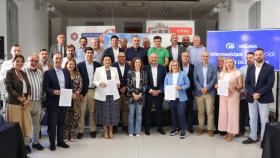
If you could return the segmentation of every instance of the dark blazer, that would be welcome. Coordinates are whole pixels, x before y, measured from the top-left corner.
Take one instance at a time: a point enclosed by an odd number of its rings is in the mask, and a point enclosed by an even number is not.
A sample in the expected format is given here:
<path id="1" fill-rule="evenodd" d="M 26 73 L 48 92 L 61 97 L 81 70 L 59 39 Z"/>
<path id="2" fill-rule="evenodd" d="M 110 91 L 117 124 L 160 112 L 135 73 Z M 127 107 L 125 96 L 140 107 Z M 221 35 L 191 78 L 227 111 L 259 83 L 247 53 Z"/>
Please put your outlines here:
<path id="1" fill-rule="evenodd" d="M 57 44 L 53 44 L 50 48 L 49 55 L 49 62 L 52 62 L 52 59 L 55 54 L 59 52 L 64 57 L 66 57 L 66 51 L 65 47 L 67 46 L 63 45 L 63 47 L 64 51 L 63 49 L 64 52 L 64 54 L 62 54 L 63 52 L 61 52 L 60 51 L 59 48 L 58 43 L 55 43 Z"/>
<path id="2" fill-rule="evenodd" d="M 245 82 L 245 87 L 248 93 L 248 94 L 247 98 L 248 102 L 253 103 L 254 101 L 253 97 L 253 93 L 257 93 L 261 94 L 260 99 L 257 101 L 260 103 L 270 103 L 274 102 L 274 100 L 272 90 L 274 83 L 275 77 L 274 73 L 274 69 L 272 65 L 265 63 L 263 64 L 258 77 L 257 83 L 255 83 L 255 68 L 256 70 L 255 64 L 248 66 Z"/>
<path id="3" fill-rule="evenodd" d="M 185 48 L 182 46 L 178 45 L 178 58 L 177 58 L 180 63 L 181 61 L 181 56 L 182 52 L 185 52 Z M 168 50 L 169 54 L 169 61 L 173 60 L 172 50 L 172 46 L 168 46 L 166 49 Z"/>
<path id="4" fill-rule="evenodd" d="M 138 90 L 136 87 L 136 74 L 134 70 L 130 70 L 128 73 L 127 78 L 127 94 L 129 103 L 137 103 L 143 105 L 145 97 L 145 94 L 147 86 L 147 75 L 146 71 L 140 71 L 140 85 Z M 142 93 L 142 95 L 138 101 L 135 101 L 133 98 L 132 93 L 134 93 L 138 94 Z"/>
<path id="5" fill-rule="evenodd" d="M 112 65 L 112 66 L 117 68 L 120 82 L 120 88 L 121 88 L 127 84 L 127 76 L 129 69 L 130 71 L 130 67 L 126 62 L 125 65 L 124 72 L 123 76 L 122 76 L 119 64 L 118 62 L 117 62 Z"/>
<path id="6" fill-rule="evenodd" d="M 82 62 L 78 64 L 77 63 L 77 67 L 82 77 L 82 90 L 81 94 L 84 96 L 85 96 L 88 90 L 89 84 L 89 79 L 87 70 L 86 65 L 86 61 L 84 61 Z M 97 62 L 93 61 L 93 68 L 94 68 L 92 76 L 93 75 L 94 75 L 96 68 L 101 66 L 101 64 Z"/>
<path id="7" fill-rule="evenodd" d="M 148 79 L 147 88 L 147 93 L 149 93 L 150 89 L 157 89 L 161 90 L 162 94 L 164 91 L 164 80 L 166 75 L 166 71 L 165 67 L 159 64 L 158 63 L 157 70 L 157 87 L 154 87 L 153 77 L 152 74 L 151 66 L 149 63 L 145 68 L 145 69 L 147 73 L 147 81 Z"/>
<path id="8" fill-rule="evenodd" d="M 59 105 L 59 100 L 60 96 L 57 96 L 53 94 L 53 91 L 56 90 L 60 90 L 59 81 L 54 68 L 46 71 L 45 71 L 44 75 L 43 84 L 43 90 L 45 91 L 46 95 L 46 99 L 45 103 L 47 108 L 56 107 Z M 63 69 L 62 69 L 64 74 L 65 82 L 65 87 L 66 89 L 70 89 L 72 88 L 72 84 L 69 72 L 67 70 Z"/>
<path id="9" fill-rule="evenodd" d="M 19 79 L 17 75 L 16 76 L 15 68 L 11 68 L 13 69 L 8 70 L 6 75 L 5 82 L 6 89 L 8 93 L 8 103 L 10 104 L 21 105 L 21 103 L 18 99 L 18 97 L 22 97 L 23 93 L 22 94 L 23 88 L 23 82 Z M 26 83 L 27 89 L 27 94 L 30 95 L 31 95 L 31 89 L 29 81 L 25 72 L 21 71 L 23 77 Z"/>
<path id="10" fill-rule="evenodd" d="M 112 60 L 112 64 L 118 61 L 115 61 L 114 53 L 112 47 L 110 47 L 108 48 L 104 51 L 104 55 L 107 54 L 105 55 L 110 55 Z M 123 51 L 123 49 L 119 48 L 119 51 Z"/>
<path id="11" fill-rule="evenodd" d="M 189 64 L 189 68 L 188 75 L 187 73 L 190 82 L 190 86 L 186 91 L 188 96 L 192 95 L 192 91 L 194 90 L 194 82 L 193 78 L 194 70 L 194 65 L 190 63 Z M 181 69 L 183 72 L 183 66 L 184 65 L 180 64 Z"/>

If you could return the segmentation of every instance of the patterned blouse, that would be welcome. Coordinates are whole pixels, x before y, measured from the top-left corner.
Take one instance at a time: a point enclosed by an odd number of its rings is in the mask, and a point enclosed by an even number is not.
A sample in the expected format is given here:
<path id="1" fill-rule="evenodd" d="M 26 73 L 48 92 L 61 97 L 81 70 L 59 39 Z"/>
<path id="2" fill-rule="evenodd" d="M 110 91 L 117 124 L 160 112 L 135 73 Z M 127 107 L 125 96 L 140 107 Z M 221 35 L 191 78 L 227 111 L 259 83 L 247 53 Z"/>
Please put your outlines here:
<path id="1" fill-rule="evenodd" d="M 76 92 L 80 92 L 81 95 L 82 87 L 82 78 L 79 72 L 76 72 L 78 73 L 73 73 L 75 74 L 71 75 L 72 86 L 73 90 L 73 100 L 75 101 L 79 101 L 79 98 L 74 97 L 74 95 Z"/>
<path id="2" fill-rule="evenodd" d="M 145 93 L 147 86 L 147 75 L 146 71 L 141 70 L 140 73 L 140 89 L 136 88 L 136 74 L 134 70 L 129 70 L 127 76 L 127 92 L 128 100 L 130 104 L 135 103 L 139 104 L 143 104 L 144 103 Z M 132 92 L 137 94 L 142 93 L 142 95 L 138 101 L 135 101 L 133 98 Z"/>

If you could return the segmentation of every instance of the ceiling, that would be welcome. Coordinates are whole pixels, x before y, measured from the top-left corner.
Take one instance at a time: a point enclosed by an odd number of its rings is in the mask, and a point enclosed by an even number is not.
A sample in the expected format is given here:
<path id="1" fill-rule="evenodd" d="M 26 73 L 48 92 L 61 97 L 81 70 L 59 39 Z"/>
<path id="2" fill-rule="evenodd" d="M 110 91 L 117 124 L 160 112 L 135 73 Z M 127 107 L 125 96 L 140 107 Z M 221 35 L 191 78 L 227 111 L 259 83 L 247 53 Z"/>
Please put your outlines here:
<path id="1" fill-rule="evenodd" d="M 109 1 L 105 0 L 101 1 L 87 0 L 49 0 L 50 4 L 54 6 L 55 10 L 60 12 L 69 17 L 78 18 L 84 17 L 107 18 L 113 17 L 116 18 L 162 18 L 185 19 L 196 19 L 209 12 L 219 3 L 226 0 L 195 0 L 167 1 L 163 0 L 151 1 Z"/>

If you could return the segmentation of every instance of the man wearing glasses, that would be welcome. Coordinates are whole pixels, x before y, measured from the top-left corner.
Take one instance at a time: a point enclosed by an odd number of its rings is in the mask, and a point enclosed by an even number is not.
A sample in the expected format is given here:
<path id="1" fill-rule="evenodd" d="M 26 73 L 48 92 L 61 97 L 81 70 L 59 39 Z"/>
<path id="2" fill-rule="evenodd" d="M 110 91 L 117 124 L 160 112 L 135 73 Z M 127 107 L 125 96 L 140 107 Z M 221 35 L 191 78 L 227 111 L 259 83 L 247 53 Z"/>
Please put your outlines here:
<path id="1" fill-rule="evenodd" d="M 37 149 L 38 150 L 43 150 L 44 148 L 39 142 L 40 124 L 40 119 L 42 111 L 42 101 L 41 103 L 42 95 L 42 87 L 43 73 L 42 71 L 38 69 L 39 58 L 37 54 L 36 56 L 35 54 L 28 57 L 28 62 L 27 67 L 24 68 L 25 73 L 26 72 L 28 79 L 30 83 L 31 89 L 30 108 L 29 107 L 32 120 L 33 128 L 33 137 L 32 141 L 33 141 L 32 147 Z"/>

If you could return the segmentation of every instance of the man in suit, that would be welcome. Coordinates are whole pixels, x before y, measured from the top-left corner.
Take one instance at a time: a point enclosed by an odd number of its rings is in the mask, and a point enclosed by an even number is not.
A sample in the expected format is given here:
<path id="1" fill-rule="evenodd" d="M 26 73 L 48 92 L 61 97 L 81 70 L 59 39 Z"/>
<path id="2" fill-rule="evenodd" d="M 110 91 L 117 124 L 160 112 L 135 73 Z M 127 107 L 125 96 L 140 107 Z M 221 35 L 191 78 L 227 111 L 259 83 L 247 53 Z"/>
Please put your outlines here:
<path id="1" fill-rule="evenodd" d="M 49 56 L 50 61 L 53 57 L 55 53 L 56 55 L 58 52 L 63 56 L 61 57 L 65 57 L 66 56 L 65 45 L 65 38 L 64 34 L 60 33 L 57 36 L 56 41 L 57 39 L 57 43 L 52 45 L 50 48 L 49 55 Z"/>
<path id="2" fill-rule="evenodd" d="M 114 35 L 112 36 L 111 37 L 111 42 L 110 40 L 111 44 L 111 47 L 107 48 L 104 52 L 104 56 L 106 54 L 110 55 L 112 60 L 112 64 L 118 61 L 118 59 L 117 58 L 120 51 L 124 51 L 120 48 L 119 49 L 118 42 L 119 44 L 119 40 L 118 36 Z"/>
<path id="3" fill-rule="evenodd" d="M 137 36 L 133 36 L 132 39 L 132 47 L 131 47 L 127 49 L 126 48 L 125 54 L 126 52 L 126 59 L 128 64 L 131 64 L 132 60 L 136 57 L 140 57 L 142 60 L 145 66 L 146 65 L 148 64 L 147 53 L 146 49 L 145 49 L 142 47 L 140 47 L 140 38 Z"/>
<path id="4" fill-rule="evenodd" d="M 54 68 L 46 71 L 44 74 L 43 85 L 43 90 L 45 91 L 46 95 L 46 104 L 48 115 L 48 130 L 50 145 L 50 150 L 52 151 L 56 150 L 55 141 L 57 135 L 57 146 L 59 146 L 63 148 L 69 148 L 69 144 L 68 146 L 64 141 L 64 126 L 67 107 L 59 107 L 59 101 L 60 97 L 61 89 L 71 89 L 72 87 L 70 76 L 69 72 L 61 67 L 62 59 L 62 55 L 60 54 L 55 54 L 53 57 Z"/>
<path id="5" fill-rule="evenodd" d="M 171 37 L 170 42 L 171 40 L 171 45 L 166 48 L 168 50 L 169 54 L 169 61 L 175 60 L 179 61 L 180 64 L 181 62 L 181 53 L 185 51 L 184 48 L 184 47 L 178 45 L 178 38 L 177 34 L 172 34 Z"/>
<path id="6" fill-rule="evenodd" d="M 93 96 L 94 98 L 94 91 L 95 87 L 93 84 L 93 78 L 96 68 L 101 66 L 101 64 L 97 62 L 93 61 L 93 48 L 89 47 L 86 47 L 85 51 L 85 55 L 86 61 L 80 62 L 77 66 L 82 77 L 82 90 L 81 94 L 82 94 L 83 101 L 81 105 L 81 117 L 79 125 L 79 132 L 77 136 L 78 139 L 81 139 L 83 137 L 85 125 L 85 116 L 86 110 L 88 107 L 89 115 L 89 122 L 90 134 L 91 138 L 96 138 L 96 127 L 94 115 L 95 109 Z"/>
<path id="7" fill-rule="evenodd" d="M 127 74 L 130 68 L 130 67 L 126 62 L 126 55 L 125 53 L 121 51 L 118 55 L 118 62 L 114 63 L 113 66 L 117 68 L 120 82 L 120 86 L 119 90 L 120 96 L 119 103 L 121 115 L 122 130 L 125 132 L 128 132 L 128 104 L 126 96 L 127 90 Z"/>
<path id="8" fill-rule="evenodd" d="M 150 135 L 151 114 L 151 110 L 154 103 L 156 108 L 157 126 L 157 130 L 160 134 L 165 135 L 165 132 L 162 127 L 162 107 L 164 96 L 164 79 L 166 75 L 166 70 L 164 66 L 159 64 L 158 63 L 158 57 L 156 53 L 152 53 L 149 57 L 149 63 L 146 67 L 148 84 L 147 82 L 146 102 L 145 111 L 145 133 L 146 135 Z"/>
<path id="9" fill-rule="evenodd" d="M 181 67 L 184 72 L 185 70 L 187 74 L 190 82 L 190 86 L 186 91 L 188 99 L 186 103 L 187 120 L 187 124 L 188 128 L 186 129 L 190 132 L 188 133 L 193 133 L 193 124 L 194 116 L 193 107 L 193 103 L 194 97 L 192 93 L 193 93 L 194 85 L 193 77 L 194 69 L 194 65 L 190 63 L 189 62 L 189 53 L 187 52 L 182 52 L 181 57 L 182 60 Z"/>
<path id="10" fill-rule="evenodd" d="M 44 72 L 48 70 L 53 68 L 53 64 L 49 62 L 47 61 L 49 61 L 48 57 L 48 53 L 46 49 L 41 49 L 39 53 L 39 60 L 38 69 L 39 69 Z"/>
<path id="11" fill-rule="evenodd" d="M 195 65 L 194 74 L 194 82 L 195 88 L 193 92 L 196 100 L 198 111 L 198 118 L 199 124 L 198 135 L 202 135 L 204 131 L 205 119 L 205 109 L 207 113 L 207 125 L 208 135 L 213 138 L 214 134 L 214 98 L 216 93 L 215 89 L 215 85 L 217 81 L 217 74 L 215 66 L 213 64 L 209 63 L 209 55 L 205 50 L 201 55 L 201 59 L 202 63 Z"/>
<path id="12" fill-rule="evenodd" d="M 261 140 L 263 139 L 263 135 L 265 130 L 265 126 L 268 121 L 269 111 L 269 103 L 273 103 L 274 101 L 272 90 L 274 83 L 275 76 L 274 75 L 274 70 L 273 66 L 264 62 L 264 50 L 261 48 L 257 48 L 254 53 L 255 64 L 249 65 L 247 71 L 245 82 L 245 87 L 248 93 L 247 97 L 249 108 L 250 126 L 251 130 L 248 139 L 244 140 L 242 144 L 249 144 L 257 142 L 258 120 L 258 113 L 261 121 Z"/>

